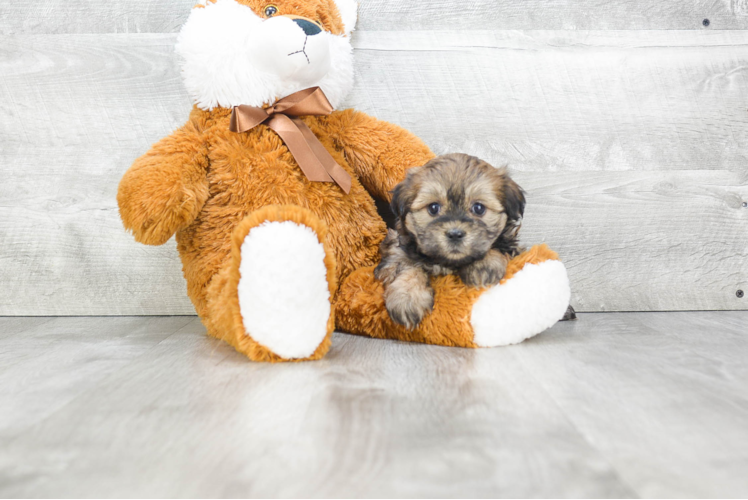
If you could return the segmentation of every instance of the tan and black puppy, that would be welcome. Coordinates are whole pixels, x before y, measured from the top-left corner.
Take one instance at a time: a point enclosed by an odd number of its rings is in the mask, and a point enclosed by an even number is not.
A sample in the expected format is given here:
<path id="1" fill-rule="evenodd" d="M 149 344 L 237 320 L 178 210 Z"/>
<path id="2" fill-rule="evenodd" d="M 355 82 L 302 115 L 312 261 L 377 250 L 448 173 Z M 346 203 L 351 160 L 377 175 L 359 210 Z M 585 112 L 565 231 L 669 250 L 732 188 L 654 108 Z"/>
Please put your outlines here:
<path id="1" fill-rule="evenodd" d="M 383 282 L 386 308 L 394 321 L 409 328 L 414 328 L 433 307 L 433 291 L 430 284 L 430 276 L 457 274 L 467 286 L 486 287 L 497 284 L 504 275 L 508 261 L 521 252 L 518 236 L 525 205 L 524 191 L 509 177 L 505 168 L 498 169 L 475 157 L 462 154 L 450 154 L 434 158 L 423 166 L 410 169 L 406 178 L 393 190 L 392 207 L 396 217 L 396 230 L 391 229 L 381 246 L 382 260 L 375 270 L 375 277 Z"/>

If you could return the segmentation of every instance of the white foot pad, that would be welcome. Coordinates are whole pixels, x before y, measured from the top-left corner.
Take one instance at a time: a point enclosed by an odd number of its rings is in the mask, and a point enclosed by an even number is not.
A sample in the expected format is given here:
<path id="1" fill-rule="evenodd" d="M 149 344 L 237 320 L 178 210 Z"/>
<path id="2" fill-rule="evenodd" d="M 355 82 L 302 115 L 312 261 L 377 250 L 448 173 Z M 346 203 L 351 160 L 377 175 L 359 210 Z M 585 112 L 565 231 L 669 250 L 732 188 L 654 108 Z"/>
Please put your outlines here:
<path id="1" fill-rule="evenodd" d="M 569 304 L 570 298 L 569 282 L 565 267 L 559 260 L 549 260 L 536 264 L 528 264 L 503 285 L 496 286 L 482 294 L 473 307 L 471 318 L 474 334 L 474 342 L 481 347 L 491 347 L 518 343 L 549 328 L 563 317 Z"/>
<path id="2" fill-rule="evenodd" d="M 308 227 L 289 221 L 279 222 L 268 222 L 252 229 L 246 237 L 241 248 L 240 280 L 238 287 L 239 304 L 246 332 L 257 342 L 286 359 L 306 358 L 313 354 L 326 335 L 327 325 L 331 310 L 326 268 L 324 262 L 325 252 L 315 233 Z"/>

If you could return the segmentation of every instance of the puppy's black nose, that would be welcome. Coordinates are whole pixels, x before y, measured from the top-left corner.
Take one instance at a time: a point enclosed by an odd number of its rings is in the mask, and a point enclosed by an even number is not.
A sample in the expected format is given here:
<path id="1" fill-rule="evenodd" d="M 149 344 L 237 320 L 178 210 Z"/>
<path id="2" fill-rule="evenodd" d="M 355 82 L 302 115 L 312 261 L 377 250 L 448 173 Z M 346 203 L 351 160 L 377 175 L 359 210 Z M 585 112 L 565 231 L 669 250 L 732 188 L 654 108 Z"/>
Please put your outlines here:
<path id="1" fill-rule="evenodd" d="M 446 236 L 451 240 L 458 240 L 462 239 L 465 235 L 466 234 L 464 230 L 458 228 L 454 228 L 452 229 L 451 229 L 446 232 Z"/>
<path id="2" fill-rule="evenodd" d="M 308 20 L 299 18 L 292 19 L 304 31 L 307 36 L 312 36 L 318 34 L 322 31 L 320 27 L 316 24 Z"/>

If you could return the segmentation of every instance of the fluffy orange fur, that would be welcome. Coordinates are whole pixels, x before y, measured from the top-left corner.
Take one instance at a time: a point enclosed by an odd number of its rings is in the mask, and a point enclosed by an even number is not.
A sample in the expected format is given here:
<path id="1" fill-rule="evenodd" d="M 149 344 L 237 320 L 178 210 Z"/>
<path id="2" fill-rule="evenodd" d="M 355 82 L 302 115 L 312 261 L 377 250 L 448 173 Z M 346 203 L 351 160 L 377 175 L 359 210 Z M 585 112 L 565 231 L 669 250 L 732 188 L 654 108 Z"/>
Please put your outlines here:
<path id="1" fill-rule="evenodd" d="M 461 347 L 475 347 L 470 315 L 474 304 L 482 293 L 480 289 L 466 287 L 457 276 L 452 275 L 433 277 L 431 282 L 435 292 L 433 312 L 427 316 L 415 329 L 410 330 L 392 321 L 386 311 L 383 294 L 384 290 L 382 284 L 374 278 L 374 267 L 367 267 L 356 271 L 341 285 L 335 300 L 335 312 L 337 319 L 337 327 L 345 332 L 379 338 Z M 527 264 L 535 264 L 549 260 L 558 260 L 558 255 L 543 244 L 535 246 L 514 258 L 509 262 L 505 276 L 500 283 L 504 283 L 511 278 Z"/>
<path id="2" fill-rule="evenodd" d="M 254 361 L 285 361 L 253 339 L 244 329 L 238 298 L 242 241 L 251 229 L 267 221 L 292 221 L 313 229 L 326 252 L 327 281 L 333 305 L 325 339 L 308 359 L 319 359 L 328 351 L 333 329 L 377 337 L 475 348 L 469 317 L 480 290 L 468 289 L 454 275 L 435 279 L 435 311 L 413 332 L 391 322 L 383 305 L 381 284 L 374 280 L 372 270 L 379 260 L 379 247 L 387 228 L 376 210 L 373 197 L 389 202 L 392 188 L 405 178 L 407 168 L 422 165 L 435 156 L 424 143 L 408 131 L 353 110 L 337 111 L 328 116 L 302 118 L 339 165 L 352 176 L 352 188 L 347 195 L 334 183 L 309 182 L 278 135 L 262 124 L 241 135 L 229 131 L 230 109 L 218 108 L 208 111 L 194 107 L 186 124 L 138 158 L 121 180 L 117 198 L 123 223 L 140 243 L 162 245 L 175 234 L 189 295 L 209 334 L 225 341 Z M 291 14 L 312 19 L 334 34 L 343 34 L 344 26 L 333 0 L 284 0 L 276 4 L 280 14 Z M 538 247 L 510 262 L 506 280 L 527 262 L 556 258 L 546 247 Z M 237 0 L 262 15 L 268 0 Z"/>
<path id="3" fill-rule="evenodd" d="M 265 220 L 295 220 L 301 216 L 304 224 L 315 230 L 328 251 L 331 283 L 341 283 L 353 270 L 377 264 L 379 258 L 379 247 L 387 228 L 376 210 L 372 195 L 389 201 L 391 189 L 404 178 L 407 167 L 422 165 L 434 155 L 417 137 L 401 128 L 352 110 L 335 112 L 329 116 L 302 118 L 336 161 L 353 176 L 351 192 L 347 195 L 334 183 L 310 182 L 300 170 L 295 160 L 276 133 L 261 125 L 242 135 L 228 131 L 230 110 L 223 108 L 206 111 L 194 108 L 186 125 L 160 141 L 131 167 L 121 181 L 117 197 L 124 226 L 141 242 L 154 245 L 164 244 L 175 233 L 191 300 L 211 335 L 225 340 L 252 359 L 275 361 L 279 358 L 254 342 L 244 333 L 238 306 L 237 292 L 239 257 L 237 246 L 251 228 Z M 310 359 L 322 356 L 329 346 L 329 337 Z"/>
<path id="4" fill-rule="evenodd" d="M 327 225 L 309 210 L 296 206 L 270 205 L 254 212 L 238 224 L 232 233 L 231 252 L 228 266 L 224 267 L 210 282 L 207 294 L 207 304 L 208 314 L 202 319 L 212 335 L 229 343 L 238 351 L 257 361 L 282 361 L 283 359 L 246 335 L 242 322 L 237 291 L 240 277 L 239 268 L 241 260 L 241 245 L 251 229 L 267 222 L 290 221 L 307 226 L 315 232 L 325 251 L 325 263 L 327 270 L 327 280 L 331 298 L 337 289 L 336 267 L 334 253 L 329 245 Z M 335 327 L 334 312 L 329 319 L 325 339 L 308 359 L 319 359 L 327 352 L 330 346 L 332 333 Z"/>

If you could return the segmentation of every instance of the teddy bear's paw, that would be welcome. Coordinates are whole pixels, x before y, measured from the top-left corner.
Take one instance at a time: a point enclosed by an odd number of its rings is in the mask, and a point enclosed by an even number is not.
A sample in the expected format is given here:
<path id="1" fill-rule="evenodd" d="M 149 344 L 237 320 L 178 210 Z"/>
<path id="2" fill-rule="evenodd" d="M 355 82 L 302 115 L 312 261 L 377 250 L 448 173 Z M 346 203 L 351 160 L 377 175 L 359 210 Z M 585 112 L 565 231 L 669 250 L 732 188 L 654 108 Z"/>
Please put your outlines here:
<path id="1" fill-rule="evenodd" d="M 481 347 L 491 347 L 518 343 L 549 328 L 563 317 L 570 300 L 570 290 L 568 276 L 564 265 L 559 260 L 547 260 L 536 264 L 528 264 L 505 282 L 488 290 L 480 296 L 472 308 L 471 321 L 474 333 L 474 343 Z"/>
<path id="2" fill-rule="evenodd" d="M 244 239 L 241 248 L 240 277 L 237 290 L 242 320 L 246 333 L 255 341 L 284 359 L 300 359 L 310 357 L 326 337 L 331 312 L 330 297 L 325 260 L 325 250 L 316 233 L 310 227 L 287 220 L 279 222 L 266 222 L 251 229 Z"/>

